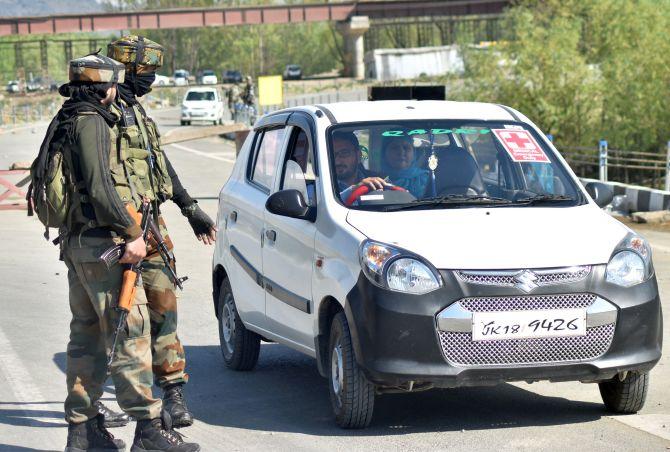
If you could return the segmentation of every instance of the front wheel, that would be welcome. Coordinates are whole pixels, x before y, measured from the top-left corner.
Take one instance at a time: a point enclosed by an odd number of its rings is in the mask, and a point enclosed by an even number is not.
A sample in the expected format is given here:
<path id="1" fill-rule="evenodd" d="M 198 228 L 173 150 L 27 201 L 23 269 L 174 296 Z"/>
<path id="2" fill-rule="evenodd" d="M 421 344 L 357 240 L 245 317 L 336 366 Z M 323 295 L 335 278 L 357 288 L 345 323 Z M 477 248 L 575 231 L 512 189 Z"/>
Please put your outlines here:
<path id="1" fill-rule="evenodd" d="M 224 361 L 227 367 L 240 371 L 245 371 L 253 369 L 257 363 L 260 349 L 260 336 L 246 328 L 239 317 L 235 304 L 231 286 L 227 278 L 222 282 L 217 309 L 218 307 L 218 320 L 219 328 L 220 346 Z"/>
<path id="2" fill-rule="evenodd" d="M 375 389 L 374 385 L 368 381 L 356 361 L 353 348 L 352 340 L 345 314 L 341 312 L 334 317 L 331 325 L 329 347 L 330 379 L 329 389 L 331 402 L 338 426 L 347 429 L 358 429 L 368 427 L 371 421 L 374 407 Z"/>
<path id="3" fill-rule="evenodd" d="M 642 409 L 644 405 L 649 384 L 649 374 L 646 372 L 629 371 L 624 374 L 619 374 L 610 380 L 598 383 L 602 399 L 607 409 L 612 412 L 622 414 L 630 414 L 635 413 Z"/>

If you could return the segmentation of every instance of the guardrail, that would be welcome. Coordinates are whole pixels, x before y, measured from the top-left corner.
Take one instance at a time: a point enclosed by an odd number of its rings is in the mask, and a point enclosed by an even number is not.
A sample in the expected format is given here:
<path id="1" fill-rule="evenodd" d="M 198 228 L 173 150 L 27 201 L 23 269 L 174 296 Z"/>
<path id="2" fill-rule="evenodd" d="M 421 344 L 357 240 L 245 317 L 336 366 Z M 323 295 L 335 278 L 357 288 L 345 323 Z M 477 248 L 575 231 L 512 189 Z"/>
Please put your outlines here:
<path id="1" fill-rule="evenodd" d="M 621 183 L 638 185 L 670 191 L 670 141 L 665 153 L 613 149 L 609 148 L 607 141 L 601 140 L 597 147 L 559 146 L 559 151 L 579 176 L 586 178 L 596 178 L 602 181 L 616 180 Z"/>

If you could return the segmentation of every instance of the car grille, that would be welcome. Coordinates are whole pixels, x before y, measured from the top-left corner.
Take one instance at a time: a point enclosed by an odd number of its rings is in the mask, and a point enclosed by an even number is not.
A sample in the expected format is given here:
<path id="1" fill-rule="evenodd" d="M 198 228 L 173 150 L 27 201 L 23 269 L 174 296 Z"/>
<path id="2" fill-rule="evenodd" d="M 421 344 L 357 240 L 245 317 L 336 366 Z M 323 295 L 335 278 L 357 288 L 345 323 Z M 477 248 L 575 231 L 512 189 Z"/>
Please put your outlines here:
<path id="1" fill-rule="evenodd" d="M 590 306 L 597 299 L 596 295 L 585 293 L 576 293 L 574 294 L 548 295 L 528 296 L 496 297 L 479 297 L 460 300 L 459 302 L 464 309 L 469 311 L 476 312 L 507 311 L 526 310 L 540 310 L 559 309 L 582 308 Z"/>
<path id="2" fill-rule="evenodd" d="M 451 364 L 463 366 L 476 366 L 549 363 L 582 361 L 597 358 L 607 351 L 613 338 L 615 325 L 611 324 L 597 327 L 587 328 L 587 336 L 570 337 L 496 340 L 474 342 L 471 338 L 471 333 L 439 332 L 440 341 L 445 357 Z"/>
<path id="3" fill-rule="evenodd" d="M 615 323 L 588 328 L 585 336 L 491 340 L 487 341 L 473 341 L 471 332 L 438 331 L 440 345 L 446 360 L 451 364 L 459 366 L 484 366 L 553 363 L 582 361 L 594 359 L 604 354 L 609 348 L 614 337 Z M 473 312 L 561 309 L 572 308 L 587 308 L 598 298 L 594 294 L 576 293 L 573 294 L 501 297 L 479 297 L 465 299 L 458 301 L 464 309 Z"/>
<path id="4" fill-rule="evenodd" d="M 470 284 L 510 287 L 514 286 L 519 282 L 514 278 L 525 270 L 497 271 L 466 271 L 460 270 L 455 272 L 459 279 Z M 550 269 L 532 270 L 537 278 L 534 282 L 539 286 L 544 286 L 558 284 L 571 283 L 583 280 L 590 274 L 591 266 L 579 266 L 577 267 L 571 267 Z"/>

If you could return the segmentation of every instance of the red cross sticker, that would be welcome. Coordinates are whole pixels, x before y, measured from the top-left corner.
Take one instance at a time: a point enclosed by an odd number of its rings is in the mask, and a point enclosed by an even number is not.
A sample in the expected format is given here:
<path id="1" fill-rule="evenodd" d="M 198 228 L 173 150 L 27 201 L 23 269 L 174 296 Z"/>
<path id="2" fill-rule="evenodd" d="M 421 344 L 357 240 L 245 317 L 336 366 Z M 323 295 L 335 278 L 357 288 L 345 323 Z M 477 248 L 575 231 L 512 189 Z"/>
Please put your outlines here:
<path id="1" fill-rule="evenodd" d="M 550 163 L 549 159 L 541 147 L 532 136 L 529 131 L 525 130 L 492 129 L 492 131 L 503 146 L 514 162 L 531 162 Z"/>

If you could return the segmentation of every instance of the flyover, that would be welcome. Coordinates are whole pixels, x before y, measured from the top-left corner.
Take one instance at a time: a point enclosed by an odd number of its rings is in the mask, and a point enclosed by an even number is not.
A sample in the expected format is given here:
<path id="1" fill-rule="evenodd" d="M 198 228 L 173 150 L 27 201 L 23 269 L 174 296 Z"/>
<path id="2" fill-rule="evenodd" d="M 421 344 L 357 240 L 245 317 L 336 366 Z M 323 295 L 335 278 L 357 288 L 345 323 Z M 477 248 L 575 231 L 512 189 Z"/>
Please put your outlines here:
<path id="1" fill-rule="evenodd" d="M 370 26 L 368 20 L 416 17 L 481 15 L 498 15 L 511 4 L 512 0 L 434 0 L 430 1 L 405 0 L 401 1 L 350 1 L 346 2 L 232 7 L 204 7 L 135 11 L 121 11 L 93 14 L 72 14 L 45 16 L 0 18 L 0 36 L 23 35 L 38 35 L 83 32 L 100 32 L 133 29 L 165 29 L 246 25 L 281 24 L 332 21 L 338 23 L 338 29 L 345 38 L 345 74 L 363 79 L 363 36 Z"/>

